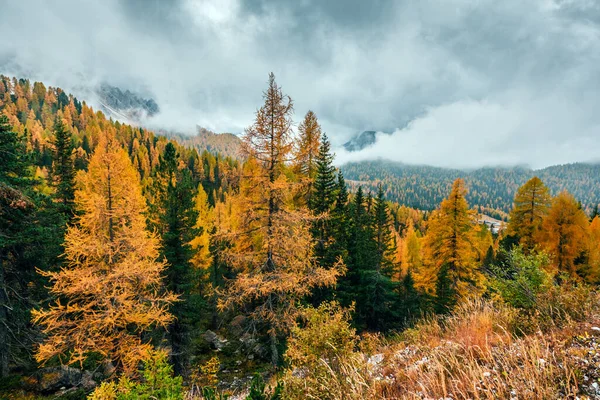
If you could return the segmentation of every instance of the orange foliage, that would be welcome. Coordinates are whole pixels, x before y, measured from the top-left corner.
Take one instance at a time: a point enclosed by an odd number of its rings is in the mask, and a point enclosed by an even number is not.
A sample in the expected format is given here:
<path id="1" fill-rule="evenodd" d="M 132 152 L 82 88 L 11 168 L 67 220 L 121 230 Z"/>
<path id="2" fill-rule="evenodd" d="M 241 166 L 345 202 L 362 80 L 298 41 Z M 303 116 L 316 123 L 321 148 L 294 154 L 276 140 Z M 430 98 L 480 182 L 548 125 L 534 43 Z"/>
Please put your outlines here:
<path id="1" fill-rule="evenodd" d="M 156 326 L 167 326 L 173 317 L 166 311 L 170 303 L 176 300 L 175 296 L 161 291 L 161 274 L 165 266 L 157 261 L 159 244 L 157 238 L 146 230 L 144 213 L 146 204 L 141 192 L 138 175 L 124 150 L 112 139 L 105 139 L 100 143 L 90 161 L 88 172 L 79 175 L 75 201 L 80 215 L 76 224 L 70 226 L 65 238 L 65 252 L 66 266 L 58 272 L 45 273 L 52 283 L 51 292 L 58 300 L 47 309 L 33 312 L 33 321 L 42 326 L 47 338 L 38 348 L 36 359 L 42 363 L 55 356 L 70 363 L 82 362 L 94 352 L 113 362 L 127 373 L 133 373 L 151 345 L 142 340 L 142 333 Z"/>

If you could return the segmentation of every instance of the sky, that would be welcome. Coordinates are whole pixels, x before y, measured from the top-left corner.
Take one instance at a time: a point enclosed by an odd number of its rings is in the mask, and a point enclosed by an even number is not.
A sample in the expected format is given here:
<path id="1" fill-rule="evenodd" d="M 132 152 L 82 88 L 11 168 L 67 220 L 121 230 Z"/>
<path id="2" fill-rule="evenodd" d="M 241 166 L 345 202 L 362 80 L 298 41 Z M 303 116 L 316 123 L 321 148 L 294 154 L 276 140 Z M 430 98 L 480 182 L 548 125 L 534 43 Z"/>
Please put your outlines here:
<path id="1" fill-rule="evenodd" d="M 295 121 L 299 123 L 309 109 L 314 111 L 335 147 L 338 163 L 383 158 L 407 163 L 466 168 L 485 166 L 528 165 L 535 168 L 576 161 L 600 161 L 600 0 L 281 0 L 277 1 L 255 0 L 55 0 L 0 0 L 0 72 L 54 84 L 94 102 L 90 89 L 104 82 L 154 98 L 162 111 L 146 123 L 150 126 L 192 132 L 197 124 L 218 132 L 240 133 L 251 124 L 271 71 L 295 105 Z M 378 130 L 377 143 L 361 152 L 347 153 L 339 146 L 362 130 Z"/>

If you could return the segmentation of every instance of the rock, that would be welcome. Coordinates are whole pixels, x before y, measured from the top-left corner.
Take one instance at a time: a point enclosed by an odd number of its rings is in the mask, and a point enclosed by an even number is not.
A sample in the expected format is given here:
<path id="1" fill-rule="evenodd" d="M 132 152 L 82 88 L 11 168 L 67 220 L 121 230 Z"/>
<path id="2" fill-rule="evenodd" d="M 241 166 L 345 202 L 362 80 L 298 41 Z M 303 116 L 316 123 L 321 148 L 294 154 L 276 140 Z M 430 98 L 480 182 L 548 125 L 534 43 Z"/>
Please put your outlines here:
<path id="1" fill-rule="evenodd" d="M 44 368 L 38 371 L 37 378 L 37 389 L 43 394 L 49 394 L 54 393 L 60 390 L 81 386 L 84 379 L 84 373 L 79 369 L 67 366 L 61 366 L 59 367 L 54 367 Z M 90 380 L 92 375 L 88 372 Z M 86 377 L 85 381 L 89 384 Z M 92 387 L 92 389 L 95 385 L 95 381 Z"/>
<path id="2" fill-rule="evenodd" d="M 246 333 L 239 339 L 242 345 L 243 350 L 244 354 L 246 354 L 248 359 L 251 360 L 256 357 L 263 358 L 267 356 L 268 354 L 267 348 L 251 335 Z"/>
<path id="3" fill-rule="evenodd" d="M 227 345 L 227 340 L 218 336 L 216 333 L 210 330 L 207 330 L 203 335 L 204 340 L 205 340 L 212 345 L 211 346 L 217 350 L 220 350 Z"/>

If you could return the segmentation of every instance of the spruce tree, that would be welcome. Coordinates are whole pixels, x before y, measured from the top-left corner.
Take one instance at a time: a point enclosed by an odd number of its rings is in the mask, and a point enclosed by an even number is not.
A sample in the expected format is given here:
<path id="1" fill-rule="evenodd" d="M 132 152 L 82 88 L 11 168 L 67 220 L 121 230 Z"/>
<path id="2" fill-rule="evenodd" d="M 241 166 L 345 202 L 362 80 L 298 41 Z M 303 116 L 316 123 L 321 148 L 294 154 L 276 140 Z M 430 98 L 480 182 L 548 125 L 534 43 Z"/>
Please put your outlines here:
<path id="1" fill-rule="evenodd" d="M 194 255 L 194 250 L 190 244 L 196 233 L 195 227 L 197 218 L 194 199 L 195 189 L 189 170 L 179 168 L 179 155 L 173 143 L 168 143 L 160 159 L 154 177 L 154 204 L 151 204 L 151 209 L 157 221 L 153 226 L 158 232 L 161 242 L 161 253 L 167 261 L 165 284 L 173 293 L 179 295 L 181 300 L 173 305 L 171 309 L 174 318 L 168 328 L 169 339 L 172 349 L 172 359 L 175 373 L 179 375 L 185 374 L 188 368 L 191 338 L 191 334 L 201 315 L 199 308 L 202 304 L 200 294 L 198 290 L 201 269 L 195 269 L 191 262 Z"/>
<path id="2" fill-rule="evenodd" d="M 326 135 L 323 135 L 318 155 L 316 159 L 316 175 L 309 203 L 309 208 L 316 217 L 311 229 L 311 233 L 316 242 L 314 255 L 322 266 L 326 266 L 327 262 L 332 260 L 326 260 L 328 249 L 332 241 L 332 223 L 330 213 L 334 205 L 336 198 L 336 183 L 335 168 L 333 165 L 333 156 L 330 151 L 330 145 Z"/>
<path id="3" fill-rule="evenodd" d="M 364 293 L 363 297 L 364 307 L 368 309 L 366 317 L 366 325 L 367 329 L 376 331 L 385 330 L 393 327 L 395 322 L 399 322 L 400 301 L 397 283 L 392 281 L 392 275 L 395 269 L 394 258 L 396 250 L 392 235 L 390 218 L 386 201 L 380 184 L 373 208 L 373 239 L 376 249 L 372 263 L 362 272 L 360 288 Z"/>
<path id="4" fill-rule="evenodd" d="M 38 181 L 34 179 L 30 153 L 26 151 L 25 138 L 12 131 L 7 117 L 0 114 L 0 378 L 6 377 L 11 366 L 21 369 L 32 367 L 31 353 L 32 343 L 38 336 L 30 321 L 31 308 L 47 297 L 44 280 L 35 270 L 46 270 L 56 266 L 58 258 L 62 251 L 61 245 L 65 220 L 63 215 L 57 209 L 57 204 L 49 197 L 37 190 Z"/>
<path id="5" fill-rule="evenodd" d="M 402 327 L 408 327 L 412 321 L 422 316 L 426 309 L 426 299 L 415 287 L 415 282 L 410 268 L 403 277 L 399 288 L 401 297 L 399 317 Z"/>
<path id="6" fill-rule="evenodd" d="M 73 156 L 73 146 L 70 132 L 60 117 L 57 117 L 54 126 L 54 150 L 52 166 L 52 174 L 54 183 L 56 190 L 55 197 L 61 203 L 64 214 L 72 215 L 73 210 L 75 187 L 74 183 L 75 179 L 75 172 Z"/>
<path id="7" fill-rule="evenodd" d="M 455 288 L 455 285 L 451 278 L 450 273 L 451 268 L 449 264 L 443 264 L 438 272 L 435 291 L 435 296 L 434 309 L 437 314 L 447 314 L 453 309 L 457 302 L 458 295 Z"/>

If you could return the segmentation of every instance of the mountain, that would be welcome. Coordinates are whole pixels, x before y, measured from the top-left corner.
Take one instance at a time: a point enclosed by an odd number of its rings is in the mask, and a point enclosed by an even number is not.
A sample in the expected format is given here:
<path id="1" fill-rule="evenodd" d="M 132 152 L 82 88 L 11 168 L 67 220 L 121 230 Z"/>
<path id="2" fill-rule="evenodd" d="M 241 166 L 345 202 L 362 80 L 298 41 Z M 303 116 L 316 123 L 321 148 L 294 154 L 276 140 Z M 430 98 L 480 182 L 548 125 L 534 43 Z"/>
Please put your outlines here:
<path id="1" fill-rule="evenodd" d="M 146 99 L 139 96 L 139 95 L 128 90 L 123 91 L 119 88 L 103 82 L 95 91 L 102 111 L 109 117 L 118 120 L 135 123 L 139 123 L 146 117 L 151 117 L 157 114 L 160 110 L 158 105 L 153 98 Z"/>
<path id="2" fill-rule="evenodd" d="M 559 165 L 537 170 L 522 167 L 506 168 L 482 168 L 468 171 L 464 170 L 409 165 L 390 161 L 379 160 L 350 163 L 343 165 L 341 169 L 348 181 L 353 187 L 362 186 L 374 192 L 380 183 L 388 199 L 412 207 L 425 210 L 434 210 L 447 195 L 454 179 L 463 178 L 469 188 L 468 201 L 472 206 L 476 206 L 490 215 L 504 220 L 512 206 L 512 202 L 517 189 L 529 179 L 536 175 L 556 194 L 563 190 L 569 191 L 582 203 L 582 207 L 589 213 L 594 206 L 600 203 L 600 164 L 586 164 L 582 163 Z"/>
<path id="3" fill-rule="evenodd" d="M 363 131 L 348 141 L 342 146 L 348 151 L 359 151 L 370 146 L 376 142 L 376 131 Z"/>
<path id="4" fill-rule="evenodd" d="M 242 140 L 236 135 L 229 133 L 216 133 L 201 127 L 197 127 L 197 134 L 192 136 L 174 133 L 164 133 L 168 136 L 173 138 L 186 147 L 197 149 L 200 153 L 205 150 L 213 154 L 220 154 L 223 156 L 227 156 L 238 159 L 240 158 L 239 153 L 239 148 Z"/>

